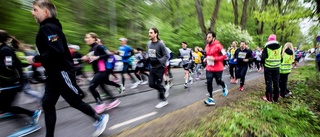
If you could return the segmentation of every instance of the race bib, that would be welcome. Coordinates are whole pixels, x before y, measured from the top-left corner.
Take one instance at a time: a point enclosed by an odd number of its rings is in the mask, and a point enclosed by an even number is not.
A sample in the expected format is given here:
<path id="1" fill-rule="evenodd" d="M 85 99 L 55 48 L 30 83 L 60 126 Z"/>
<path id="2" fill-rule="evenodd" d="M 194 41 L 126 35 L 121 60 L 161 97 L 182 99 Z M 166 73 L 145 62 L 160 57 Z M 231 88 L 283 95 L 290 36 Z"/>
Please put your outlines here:
<path id="1" fill-rule="evenodd" d="M 183 60 L 186 61 L 188 61 L 189 60 L 189 56 L 183 56 Z"/>
<path id="2" fill-rule="evenodd" d="M 149 56 L 150 57 L 156 57 L 156 50 L 154 49 L 150 49 L 148 50 Z"/>
<path id="3" fill-rule="evenodd" d="M 207 65 L 212 66 L 214 66 L 214 61 L 210 60 L 207 60 Z"/>
<path id="4" fill-rule="evenodd" d="M 12 66 L 12 57 L 10 56 L 5 56 L 5 65 L 8 66 Z"/>
<path id="5" fill-rule="evenodd" d="M 110 63 L 113 62 L 113 58 L 108 58 L 108 62 Z"/>
<path id="6" fill-rule="evenodd" d="M 245 52 L 239 52 L 238 57 L 238 58 L 243 59 L 247 58 L 246 57 L 246 54 L 248 53 Z"/>
<path id="7" fill-rule="evenodd" d="M 119 55 L 122 56 L 124 56 L 125 52 L 126 51 L 119 51 Z"/>
<path id="8" fill-rule="evenodd" d="M 74 64 L 79 64 L 79 63 L 78 59 L 73 59 Z"/>

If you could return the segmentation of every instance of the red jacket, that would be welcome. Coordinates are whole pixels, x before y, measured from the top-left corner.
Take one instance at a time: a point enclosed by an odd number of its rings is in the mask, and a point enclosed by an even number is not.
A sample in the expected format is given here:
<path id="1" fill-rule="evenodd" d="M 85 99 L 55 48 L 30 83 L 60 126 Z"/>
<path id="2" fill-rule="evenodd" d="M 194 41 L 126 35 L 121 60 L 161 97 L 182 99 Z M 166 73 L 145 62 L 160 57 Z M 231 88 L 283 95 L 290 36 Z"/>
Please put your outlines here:
<path id="1" fill-rule="evenodd" d="M 207 44 L 205 48 L 207 58 L 209 56 L 213 56 L 214 60 L 214 64 L 213 66 L 207 65 L 206 66 L 206 70 L 210 72 L 219 72 L 224 70 L 223 60 L 227 58 L 227 56 L 226 54 L 224 55 L 220 52 L 225 49 L 223 47 L 221 44 L 218 40 L 214 40 L 211 44 Z"/>

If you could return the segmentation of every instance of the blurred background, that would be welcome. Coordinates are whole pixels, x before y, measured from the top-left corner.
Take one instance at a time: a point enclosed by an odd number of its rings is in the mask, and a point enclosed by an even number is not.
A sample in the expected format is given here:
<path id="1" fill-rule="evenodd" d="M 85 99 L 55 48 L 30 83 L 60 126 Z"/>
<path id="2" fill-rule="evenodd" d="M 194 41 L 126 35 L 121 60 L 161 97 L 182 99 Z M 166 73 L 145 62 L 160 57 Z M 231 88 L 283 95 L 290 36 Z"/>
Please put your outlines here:
<path id="1" fill-rule="evenodd" d="M 148 40 L 148 32 L 150 27 L 156 27 L 160 30 L 159 35 L 165 44 L 175 52 L 181 47 L 181 42 L 186 41 L 191 48 L 197 46 L 204 47 L 204 36 L 208 30 L 214 30 L 217 34 L 217 39 L 221 41 L 225 48 L 229 47 L 232 41 L 236 40 L 239 41 L 244 40 L 248 42 L 250 48 L 254 48 L 258 46 L 263 46 L 270 34 L 277 34 L 277 40 L 283 44 L 290 41 L 301 48 L 310 49 L 315 43 L 314 39 L 319 33 L 319 9 L 317 0 L 51 0 L 56 5 L 58 12 L 58 19 L 62 22 L 63 30 L 67 37 L 68 43 L 79 45 L 82 53 L 86 53 L 90 47 L 84 43 L 84 35 L 89 32 L 94 32 L 98 34 L 108 48 L 114 50 L 120 45 L 118 38 L 123 37 L 129 38 L 128 45 L 135 47 L 140 47 L 145 48 Z M 0 29 L 4 29 L 19 39 L 28 44 L 34 44 L 38 26 L 31 14 L 33 0 L 0 0 Z"/>

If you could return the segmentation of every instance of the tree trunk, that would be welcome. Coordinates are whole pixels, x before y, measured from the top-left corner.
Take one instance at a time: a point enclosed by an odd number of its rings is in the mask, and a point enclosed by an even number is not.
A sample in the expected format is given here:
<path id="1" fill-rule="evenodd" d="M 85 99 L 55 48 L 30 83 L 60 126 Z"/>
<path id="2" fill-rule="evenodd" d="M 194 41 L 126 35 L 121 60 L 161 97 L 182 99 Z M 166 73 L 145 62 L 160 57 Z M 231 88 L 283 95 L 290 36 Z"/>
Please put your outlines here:
<path id="1" fill-rule="evenodd" d="M 202 10 L 202 8 L 200 4 L 200 1 L 199 0 L 195 0 L 196 9 L 197 11 L 197 15 L 199 23 L 202 33 L 202 34 L 205 40 L 206 38 L 206 32 L 207 34 L 206 29 L 204 22 Z"/>
<path id="2" fill-rule="evenodd" d="M 221 1 L 222 0 L 216 0 L 215 8 L 213 13 L 211 22 L 210 26 L 209 31 L 213 31 L 214 29 L 214 28 L 216 21 L 219 9 Z"/>
<path id="3" fill-rule="evenodd" d="M 237 26 L 239 24 L 238 17 L 239 16 L 238 9 L 238 5 L 237 0 L 232 0 L 232 2 L 234 13 L 234 24 Z"/>
<path id="4" fill-rule="evenodd" d="M 247 9 L 249 1 L 250 0 L 244 0 L 244 3 L 242 13 L 241 21 L 240 26 L 241 26 L 241 30 L 244 30 L 246 26 L 247 17 L 246 16 Z"/>

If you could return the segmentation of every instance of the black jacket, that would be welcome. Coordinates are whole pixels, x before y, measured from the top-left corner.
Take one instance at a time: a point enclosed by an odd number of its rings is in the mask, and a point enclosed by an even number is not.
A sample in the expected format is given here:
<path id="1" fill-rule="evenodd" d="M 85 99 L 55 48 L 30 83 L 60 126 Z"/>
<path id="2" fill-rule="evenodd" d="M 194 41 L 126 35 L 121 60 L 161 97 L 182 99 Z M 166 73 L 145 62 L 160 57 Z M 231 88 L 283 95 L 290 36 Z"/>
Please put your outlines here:
<path id="1" fill-rule="evenodd" d="M 0 87 L 8 87 L 23 83 L 22 82 L 22 69 L 20 60 L 17 57 L 15 53 L 13 48 L 5 44 L 1 44 L 3 45 L 0 45 Z"/>
<path id="2" fill-rule="evenodd" d="M 68 48 L 67 43 L 66 37 L 62 31 L 62 27 L 58 19 L 54 18 L 48 18 L 41 22 L 40 24 L 40 28 L 37 35 L 36 40 L 36 44 L 40 55 L 36 56 L 35 55 L 34 61 L 37 62 L 41 62 L 43 67 L 44 67 L 48 76 L 52 75 L 53 76 L 62 71 L 68 71 L 72 69 L 73 67 L 73 61 Z"/>
<path id="3" fill-rule="evenodd" d="M 90 45 L 91 49 L 90 48 L 89 52 L 93 52 L 94 54 L 92 55 L 97 56 L 99 56 L 99 59 L 92 62 L 91 62 L 94 73 L 97 73 L 99 70 L 104 69 L 107 67 L 105 66 L 99 66 L 98 63 L 99 60 L 104 60 L 108 58 L 109 56 L 107 52 L 107 48 L 103 46 L 96 43 L 94 43 Z M 100 67 L 106 67 L 104 68 L 98 68 Z"/>

